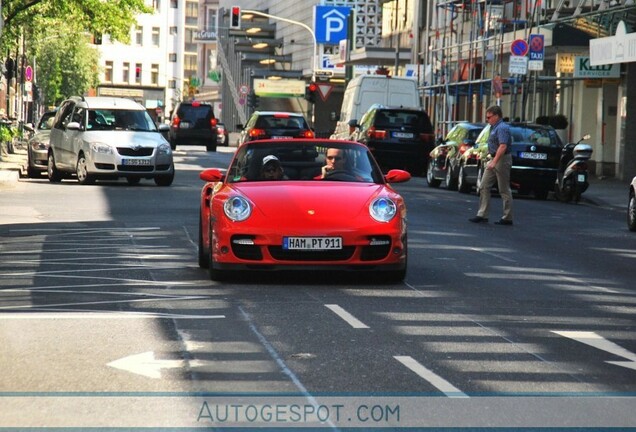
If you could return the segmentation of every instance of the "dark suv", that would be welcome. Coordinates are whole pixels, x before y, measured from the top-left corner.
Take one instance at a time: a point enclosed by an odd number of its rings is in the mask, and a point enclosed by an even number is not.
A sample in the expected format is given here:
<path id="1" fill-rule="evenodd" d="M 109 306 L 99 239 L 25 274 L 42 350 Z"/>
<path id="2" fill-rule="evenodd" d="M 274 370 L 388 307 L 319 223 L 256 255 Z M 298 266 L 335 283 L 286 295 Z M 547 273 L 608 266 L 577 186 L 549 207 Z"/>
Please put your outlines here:
<path id="1" fill-rule="evenodd" d="M 359 129 L 352 134 L 355 140 L 364 144 L 370 149 L 383 171 L 387 171 L 393 168 L 405 169 L 414 175 L 422 175 L 426 171 L 429 154 L 434 147 L 434 140 L 433 127 L 427 114 L 422 108 L 388 107 L 376 104 L 371 106 L 369 110 L 365 113 L 359 123 L 353 122 L 351 125 Z"/>
<path id="2" fill-rule="evenodd" d="M 214 115 L 213 108 L 210 103 L 195 101 L 178 103 L 173 112 L 171 120 L 169 135 L 169 140 L 172 150 L 176 149 L 177 145 L 205 145 L 207 151 L 216 151 L 217 141 L 217 120 Z"/>

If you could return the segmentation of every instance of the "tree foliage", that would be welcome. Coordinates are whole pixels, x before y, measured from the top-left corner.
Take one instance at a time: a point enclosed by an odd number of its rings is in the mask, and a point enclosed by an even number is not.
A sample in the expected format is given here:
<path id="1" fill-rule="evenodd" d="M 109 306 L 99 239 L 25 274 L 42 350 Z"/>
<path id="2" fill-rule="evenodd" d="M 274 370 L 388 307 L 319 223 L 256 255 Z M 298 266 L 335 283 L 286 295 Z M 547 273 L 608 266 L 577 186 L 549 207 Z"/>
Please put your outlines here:
<path id="1" fill-rule="evenodd" d="M 0 34 L 2 41 L 16 39 L 23 29 L 34 29 L 34 22 L 38 19 L 59 19 L 73 25 L 77 31 L 82 31 L 94 34 L 109 34 L 111 39 L 125 43 L 129 41 L 130 29 L 135 22 L 136 15 L 140 13 L 149 13 L 153 10 L 146 6 L 143 0 L 5 0 L 1 1 L 4 28 Z"/>
<path id="2" fill-rule="evenodd" d="M 0 31 L 0 47 L 3 59 L 6 52 L 15 59 L 18 52 L 23 52 L 27 63 L 31 64 L 34 58 L 37 66 L 37 80 L 47 105 L 54 105 L 67 96 L 83 94 L 90 88 L 98 85 L 99 69 L 99 56 L 97 50 L 90 44 L 92 35 L 108 34 L 111 41 L 130 42 L 131 27 L 136 23 L 136 16 L 141 13 L 151 13 L 153 9 L 146 6 L 143 0 L 0 0 L 1 12 Z"/>
<path id="3" fill-rule="evenodd" d="M 40 86 L 45 105 L 56 105 L 65 98 L 71 95 L 83 95 L 91 88 L 95 88 L 99 83 L 99 53 L 87 40 L 85 34 L 68 32 L 65 36 L 55 35 L 40 39 L 32 45 L 36 66 L 38 86 Z M 60 22 L 58 28 L 64 28 L 64 24 Z"/>

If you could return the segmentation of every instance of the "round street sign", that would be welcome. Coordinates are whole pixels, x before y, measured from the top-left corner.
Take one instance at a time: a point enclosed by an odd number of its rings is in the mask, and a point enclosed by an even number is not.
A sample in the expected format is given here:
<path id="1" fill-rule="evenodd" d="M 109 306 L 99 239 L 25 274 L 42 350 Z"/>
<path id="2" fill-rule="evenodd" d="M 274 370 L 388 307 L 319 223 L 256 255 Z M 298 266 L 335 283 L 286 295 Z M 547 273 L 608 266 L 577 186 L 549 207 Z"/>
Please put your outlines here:
<path id="1" fill-rule="evenodd" d="M 511 54 L 515 56 L 526 56 L 528 52 L 529 48 L 528 44 L 525 40 L 521 39 L 517 39 L 512 42 L 510 48 Z"/>
<path id="2" fill-rule="evenodd" d="M 26 66 L 25 71 L 25 78 L 27 82 L 28 82 L 32 81 L 33 77 L 33 70 L 31 66 Z"/>

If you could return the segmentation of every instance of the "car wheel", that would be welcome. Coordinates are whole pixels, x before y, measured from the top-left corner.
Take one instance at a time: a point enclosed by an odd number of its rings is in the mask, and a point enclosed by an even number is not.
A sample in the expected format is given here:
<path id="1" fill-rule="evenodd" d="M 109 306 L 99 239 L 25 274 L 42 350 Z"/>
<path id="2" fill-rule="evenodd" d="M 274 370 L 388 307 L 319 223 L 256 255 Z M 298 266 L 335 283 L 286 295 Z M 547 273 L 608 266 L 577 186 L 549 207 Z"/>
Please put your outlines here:
<path id="1" fill-rule="evenodd" d="M 88 173 L 88 169 L 87 165 L 88 165 L 84 154 L 80 152 L 76 165 L 76 174 L 78 182 L 83 185 L 88 185 L 94 183 L 94 177 Z"/>
<path id="2" fill-rule="evenodd" d="M 198 245 L 198 263 L 201 268 L 208 268 L 210 263 L 209 251 L 205 250 L 203 242 L 203 238 L 202 219 L 200 211 L 199 214 L 199 222 Z"/>
<path id="3" fill-rule="evenodd" d="M 432 158 L 428 163 L 426 177 L 428 185 L 435 188 L 439 187 L 441 183 L 441 180 L 435 178 L 434 175 L 434 164 Z"/>
<path id="4" fill-rule="evenodd" d="M 209 250 L 208 254 L 209 258 L 208 263 L 208 270 L 210 279 L 214 281 L 224 281 L 227 277 L 227 272 L 215 268 L 215 264 L 214 257 L 212 250 L 212 234 L 213 230 L 210 226 L 209 233 Z"/>
<path id="5" fill-rule="evenodd" d="M 479 194 L 481 187 L 483 175 L 484 171 L 482 165 L 480 164 L 478 169 L 476 183 L 476 189 L 478 194 Z"/>
<path id="6" fill-rule="evenodd" d="M 47 167 L 47 175 L 50 182 L 55 183 L 61 182 L 62 178 L 62 174 L 60 172 L 56 167 L 53 152 L 51 151 L 48 156 Z"/>
<path id="7" fill-rule="evenodd" d="M 163 175 L 158 175 L 154 177 L 154 181 L 157 186 L 161 186 L 164 187 L 170 186 L 173 182 L 174 178 L 174 170 L 171 174 Z"/>
<path id="8" fill-rule="evenodd" d="M 463 164 L 460 168 L 458 176 L 458 191 L 461 193 L 469 193 L 471 190 L 471 186 L 467 181 L 466 175 Z"/>
<path id="9" fill-rule="evenodd" d="M 454 175 L 454 170 L 452 166 L 453 165 L 448 164 L 447 172 L 445 182 L 446 180 L 446 185 L 448 190 L 457 190 L 458 186 L 456 177 Z"/>
<path id="10" fill-rule="evenodd" d="M 211 152 L 216 152 L 216 145 L 212 144 L 208 145 L 206 145 L 206 151 Z"/>
<path id="11" fill-rule="evenodd" d="M 537 189 L 534 191 L 534 195 L 536 199 L 542 200 L 546 200 L 548 196 L 549 192 L 549 189 L 545 188 L 541 189 Z"/>
<path id="12" fill-rule="evenodd" d="M 140 183 L 141 178 L 139 177 L 127 177 L 126 179 L 129 185 L 136 185 Z"/>
<path id="13" fill-rule="evenodd" d="M 628 204 L 627 220 L 629 231 L 636 231 L 636 196 L 634 192 L 630 192 L 630 196 Z"/>
<path id="14" fill-rule="evenodd" d="M 41 172 L 33 167 L 32 166 L 30 159 L 28 162 L 27 169 L 27 177 L 32 178 L 40 177 Z"/>

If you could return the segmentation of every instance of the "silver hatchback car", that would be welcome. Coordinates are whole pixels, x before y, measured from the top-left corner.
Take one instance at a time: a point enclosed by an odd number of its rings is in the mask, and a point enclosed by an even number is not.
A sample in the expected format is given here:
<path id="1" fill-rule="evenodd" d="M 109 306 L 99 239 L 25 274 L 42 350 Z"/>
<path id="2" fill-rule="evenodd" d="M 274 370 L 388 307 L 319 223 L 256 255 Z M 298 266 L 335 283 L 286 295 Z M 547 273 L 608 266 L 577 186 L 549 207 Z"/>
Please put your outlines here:
<path id="1" fill-rule="evenodd" d="M 50 182 L 60 182 L 64 177 L 75 175 L 80 184 L 90 184 L 99 179 L 114 179 L 123 177 L 131 184 L 138 184 L 142 178 L 152 178 L 158 186 L 168 186 L 172 184 L 175 172 L 172 151 L 169 144 L 160 132 L 163 125 L 158 128 L 144 107 L 135 101 L 123 98 L 105 97 L 73 97 L 62 103 L 55 117 L 51 131 L 47 165 L 47 174 Z"/>

